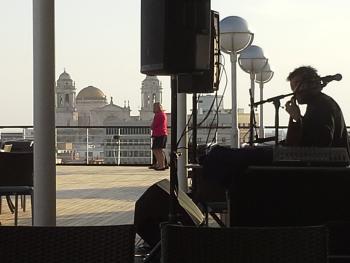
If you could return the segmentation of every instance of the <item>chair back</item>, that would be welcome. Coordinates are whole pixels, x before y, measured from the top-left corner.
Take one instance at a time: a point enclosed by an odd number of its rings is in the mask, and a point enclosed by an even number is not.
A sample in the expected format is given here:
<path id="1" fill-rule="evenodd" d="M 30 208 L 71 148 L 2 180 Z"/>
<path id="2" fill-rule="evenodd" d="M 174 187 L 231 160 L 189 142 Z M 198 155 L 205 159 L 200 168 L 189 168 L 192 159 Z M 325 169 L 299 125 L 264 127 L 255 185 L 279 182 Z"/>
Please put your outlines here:
<path id="1" fill-rule="evenodd" d="M 327 224 L 329 231 L 329 263 L 339 263 L 350 262 L 350 221 L 334 221 Z"/>
<path id="2" fill-rule="evenodd" d="M 11 152 L 12 146 L 12 144 L 5 144 L 3 150 L 5 152 Z"/>
<path id="3" fill-rule="evenodd" d="M 175 262 L 188 263 L 204 263 L 208 262 L 225 263 L 233 262 L 248 263 L 316 263 L 327 262 L 327 234 L 326 227 L 322 226 L 298 227 L 245 227 L 223 228 L 214 228 L 173 225 L 165 225 L 162 229 L 161 243 L 163 263 L 171 263 Z"/>
<path id="4" fill-rule="evenodd" d="M 30 140 L 12 140 L 10 141 L 6 141 L 5 140 L 4 145 L 8 145 L 11 144 L 12 146 L 12 152 L 33 152 L 34 141 Z"/>
<path id="5" fill-rule="evenodd" d="M 33 186 L 33 152 L 0 152 L 0 186 Z"/>
<path id="6" fill-rule="evenodd" d="M 80 226 L 58 227 L 31 227 L 27 226 L 9 227 L 0 227 L 0 248 L 1 262 L 21 263 L 25 262 L 36 263 L 52 263 L 65 262 L 76 263 L 80 262 L 89 263 L 132 263 L 134 259 L 135 229 L 133 225 L 116 225 L 114 226 Z"/>

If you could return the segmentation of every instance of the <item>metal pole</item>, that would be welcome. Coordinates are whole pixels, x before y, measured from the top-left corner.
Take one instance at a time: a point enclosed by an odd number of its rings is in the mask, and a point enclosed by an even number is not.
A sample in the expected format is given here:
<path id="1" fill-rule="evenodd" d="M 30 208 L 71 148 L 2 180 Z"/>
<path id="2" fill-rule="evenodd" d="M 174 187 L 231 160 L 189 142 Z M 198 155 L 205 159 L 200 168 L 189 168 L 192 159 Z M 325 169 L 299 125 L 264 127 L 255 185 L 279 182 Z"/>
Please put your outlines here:
<path id="1" fill-rule="evenodd" d="M 54 42 L 55 44 L 54 6 L 55 0 L 33 0 L 33 59 L 34 101 L 34 127 L 35 135 L 34 158 L 34 225 L 39 226 L 56 226 L 56 177 L 55 154 L 55 52 Z"/>
<path id="2" fill-rule="evenodd" d="M 177 219 L 175 209 L 175 207 L 177 200 L 175 193 L 177 186 L 177 169 L 176 165 L 177 155 L 177 146 L 176 148 L 177 140 L 177 77 L 173 75 L 171 78 L 171 142 L 170 165 L 170 189 L 169 212 L 169 223 L 176 223 Z"/>
<path id="3" fill-rule="evenodd" d="M 88 140 L 89 134 L 89 130 L 90 129 L 86 128 L 86 163 L 88 166 L 89 162 L 89 138 Z"/>
<path id="4" fill-rule="evenodd" d="M 254 123 L 255 118 L 254 113 L 255 115 L 254 108 L 254 102 L 255 84 L 254 82 L 255 78 L 255 74 L 251 72 L 250 75 L 251 86 L 250 91 L 250 118 L 249 137 L 249 145 L 253 147 L 254 135 L 255 121 Z"/>
<path id="5" fill-rule="evenodd" d="M 193 157 L 192 163 L 196 164 L 197 162 L 198 164 L 197 157 L 197 112 L 198 114 L 197 107 L 197 93 L 193 93 L 192 100 L 192 159 Z"/>
<path id="6" fill-rule="evenodd" d="M 251 72 L 250 74 L 251 88 L 251 94 L 253 102 L 255 101 L 255 74 Z"/>
<path id="7" fill-rule="evenodd" d="M 118 128 L 118 139 L 117 141 L 118 145 L 117 143 L 118 148 L 118 152 L 117 159 L 118 157 L 117 161 L 118 159 L 117 165 L 119 166 L 121 162 L 120 163 L 121 153 L 121 144 L 120 146 L 121 141 L 120 139 L 121 137 L 120 128 Z"/>
<path id="8" fill-rule="evenodd" d="M 279 113 L 280 101 L 279 99 L 275 99 L 274 101 L 273 99 L 273 103 L 275 108 L 275 145 L 277 146 L 279 143 L 279 133 L 278 135 L 279 131 Z"/>
<path id="9" fill-rule="evenodd" d="M 239 148 L 240 146 L 240 140 L 238 124 L 237 103 L 237 91 L 236 82 L 237 78 L 236 74 L 237 54 L 237 53 L 233 51 L 230 53 L 231 67 L 231 76 L 232 96 L 232 124 L 231 143 L 231 147 L 234 148 Z"/>
<path id="10" fill-rule="evenodd" d="M 117 164 L 117 158 L 116 154 L 117 148 L 117 140 L 115 136 L 116 135 L 112 136 L 111 142 L 113 155 L 112 157 L 112 161 L 110 161 L 114 164 Z"/>
<path id="11" fill-rule="evenodd" d="M 186 97 L 186 93 L 178 93 L 177 96 L 177 107 L 178 111 L 177 112 L 178 116 L 177 121 L 177 131 L 178 151 L 180 154 L 177 161 L 177 170 L 179 190 L 180 189 L 185 192 L 188 192 L 187 171 L 186 165 L 188 161 L 187 138 L 187 129 L 186 125 L 187 121 L 186 122 L 187 116 Z"/>
<path id="12" fill-rule="evenodd" d="M 259 116 L 260 114 L 259 119 L 259 136 L 260 138 L 264 138 L 265 137 L 264 133 L 263 110 L 263 104 L 261 104 L 259 109 L 260 111 Z M 261 80 L 259 84 L 260 90 L 260 101 L 264 100 L 263 99 L 263 83 Z"/>

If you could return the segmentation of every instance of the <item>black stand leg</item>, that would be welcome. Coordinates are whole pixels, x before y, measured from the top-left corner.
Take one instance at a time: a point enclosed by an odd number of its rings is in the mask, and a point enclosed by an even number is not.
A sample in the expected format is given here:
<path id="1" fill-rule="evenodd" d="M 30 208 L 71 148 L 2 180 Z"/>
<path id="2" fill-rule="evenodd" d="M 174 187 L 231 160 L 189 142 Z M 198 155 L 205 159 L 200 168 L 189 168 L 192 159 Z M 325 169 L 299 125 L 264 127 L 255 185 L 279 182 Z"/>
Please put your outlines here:
<path id="1" fill-rule="evenodd" d="M 250 96 L 250 117 L 249 134 L 249 145 L 252 146 L 253 146 L 254 140 L 254 130 L 256 126 L 255 112 L 254 109 L 254 99 L 252 94 L 252 90 L 250 88 L 249 92 Z"/>
<path id="2" fill-rule="evenodd" d="M 177 77 L 173 75 L 171 78 L 171 142 L 170 165 L 170 191 L 169 210 L 168 223 L 175 224 L 177 220 L 175 208 L 177 200 L 175 193 L 178 186 L 177 175 L 177 162 L 176 164 L 177 158 Z M 158 256 L 160 256 L 161 248 L 161 241 L 159 241 L 152 249 L 148 255 L 145 258 L 143 262 L 150 262 Z"/>
<path id="3" fill-rule="evenodd" d="M 275 99 L 274 101 L 273 99 L 273 103 L 275 107 L 275 145 L 277 146 L 279 143 L 278 133 L 279 125 L 279 113 L 280 101 L 279 99 Z"/>
<path id="4" fill-rule="evenodd" d="M 193 93 L 192 102 L 192 154 L 193 158 L 192 163 L 194 164 L 198 163 L 197 160 L 197 94 L 195 93 Z"/>
<path id="5" fill-rule="evenodd" d="M 153 259 L 156 259 L 154 258 L 160 255 L 161 243 L 161 241 L 159 241 L 152 249 L 148 255 L 147 255 L 143 261 L 144 263 L 151 262 L 152 262 Z"/>
<path id="6" fill-rule="evenodd" d="M 170 166 L 170 191 L 169 214 L 169 223 L 172 224 L 176 223 L 177 221 L 175 210 L 175 207 L 177 200 L 175 193 L 177 186 L 177 162 L 176 164 L 177 156 L 177 100 L 177 77 L 173 75 L 171 78 L 171 143 Z"/>

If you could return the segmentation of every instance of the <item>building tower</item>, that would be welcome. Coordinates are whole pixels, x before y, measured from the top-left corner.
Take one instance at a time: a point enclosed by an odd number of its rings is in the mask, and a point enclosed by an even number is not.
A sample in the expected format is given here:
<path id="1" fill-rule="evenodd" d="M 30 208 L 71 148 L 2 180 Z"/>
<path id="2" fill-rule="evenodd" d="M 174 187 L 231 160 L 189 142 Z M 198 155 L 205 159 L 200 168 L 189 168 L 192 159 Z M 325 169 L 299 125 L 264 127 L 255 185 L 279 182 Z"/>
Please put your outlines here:
<path id="1" fill-rule="evenodd" d="M 142 81 L 141 94 L 141 102 L 140 119 L 143 120 L 151 120 L 153 117 L 153 104 L 154 102 L 158 102 L 162 103 L 162 85 L 158 78 L 155 76 L 151 76 L 147 75 L 145 79 Z"/>
<path id="2" fill-rule="evenodd" d="M 78 114 L 76 108 L 76 103 L 75 99 L 76 93 L 75 82 L 74 84 L 69 74 L 65 70 L 59 77 L 56 84 L 55 93 L 56 97 L 55 101 L 56 107 L 56 125 L 61 126 L 77 126 Z"/>

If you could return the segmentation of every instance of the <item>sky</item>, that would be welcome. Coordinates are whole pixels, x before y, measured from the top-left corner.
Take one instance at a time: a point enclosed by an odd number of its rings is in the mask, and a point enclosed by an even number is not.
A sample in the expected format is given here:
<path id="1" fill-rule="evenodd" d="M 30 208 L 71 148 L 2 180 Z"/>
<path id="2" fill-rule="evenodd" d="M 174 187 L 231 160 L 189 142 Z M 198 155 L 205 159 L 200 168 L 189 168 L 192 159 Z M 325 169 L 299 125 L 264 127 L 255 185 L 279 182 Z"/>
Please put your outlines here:
<path id="1" fill-rule="evenodd" d="M 341 107 L 348 126 L 350 126 L 350 50 L 350 17 L 348 13 L 350 2 L 345 0 L 247 0 L 243 1 L 227 0 L 211 0 L 211 8 L 219 12 L 220 20 L 228 16 L 239 16 L 246 20 L 250 31 L 255 34 L 253 44 L 262 48 L 274 73 L 272 80 L 264 85 L 264 98 L 290 93 L 290 88 L 286 78 L 294 68 L 304 65 L 310 65 L 316 68 L 321 76 L 341 73 L 343 77 L 342 81 L 329 83 L 324 92 L 334 98 Z M 137 115 L 141 105 L 140 85 L 145 76 L 140 71 L 140 0 L 124 1 L 120 0 L 56 0 L 55 8 L 56 81 L 65 68 L 76 84 L 77 92 L 90 85 L 94 86 L 102 90 L 108 98 L 112 97 L 115 104 L 123 106 L 125 101 L 129 101 L 133 116 Z M 0 79 L 1 83 L 0 126 L 11 125 L 33 125 L 33 49 L 32 0 L 1 0 L 0 19 Z M 237 93 L 238 107 L 249 111 L 249 97 L 250 79 L 248 74 L 244 72 L 237 65 Z M 227 88 L 224 94 L 224 108 L 231 108 L 231 67 L 228 54 L 224 54 L 228 76 Z M 162 76 L 163 92 L 163 103 L 166 110 L 170 112 L 171 104 L 170 76 Z M 265 125 L 274 125 L 274 105 L 267 103 L 264 107 L 264 117 Z M 280 125 L 287 125 L 289 117 L 284 109 L 280 109 Z M 225 84 L 224 77 L 217 93 L 223 95 Z M 191 96 L 188 95 L 188 111 L 191 107 Z"/>

